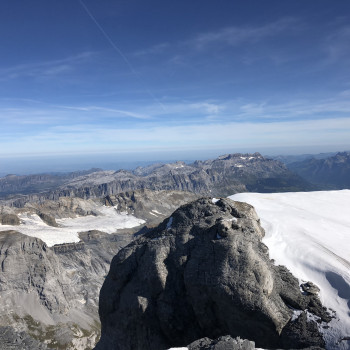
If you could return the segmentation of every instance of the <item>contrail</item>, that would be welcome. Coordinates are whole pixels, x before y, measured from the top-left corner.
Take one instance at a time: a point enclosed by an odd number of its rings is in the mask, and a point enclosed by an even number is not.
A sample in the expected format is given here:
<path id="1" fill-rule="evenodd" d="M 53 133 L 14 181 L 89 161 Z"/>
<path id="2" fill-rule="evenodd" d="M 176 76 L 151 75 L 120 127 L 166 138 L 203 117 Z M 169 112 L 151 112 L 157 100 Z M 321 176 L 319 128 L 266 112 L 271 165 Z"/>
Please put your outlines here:
<path id="1" fill-rule="evenodd" d="M 79 2 L 84 9 L 88 15 L 96 25 L 105 38 L 114 49 L 122 58 L 129 68 L 130 70 L 143 85 L 145 85 L 142 80 L 140 76 L 134 68 L 130 62 L 120 49 L 114 42 L 111 38 L 103 28 L 98 22 L 91 12 L 82 0 L 79 0 Z M 148 88 L 146 86 L 145 90 L 155 102 L 161 106 L 163 110 L 166 110 L 164 106 Z"/>

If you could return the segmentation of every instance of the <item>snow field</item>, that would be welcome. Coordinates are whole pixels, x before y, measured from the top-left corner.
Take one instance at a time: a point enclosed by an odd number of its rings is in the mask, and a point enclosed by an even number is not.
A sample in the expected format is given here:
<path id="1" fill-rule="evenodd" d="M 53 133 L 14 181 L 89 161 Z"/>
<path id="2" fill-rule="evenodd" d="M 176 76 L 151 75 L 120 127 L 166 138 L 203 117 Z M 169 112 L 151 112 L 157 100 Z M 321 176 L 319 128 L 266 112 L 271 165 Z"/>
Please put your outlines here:
<path id="1" fill-rule="evenodd" d="M 145 223 L 145 221 L 128 214 L 117 212 L 114 207 L 108 207 L 104 206 L 97 208 L 100 215 L 96 216 L 91 215 L 85 216 L 81 216 L 74 218 L 55 219 L 59 227 L 52 227 L 43 222 L 38 215 L 29 213 L 18 214 L 21 221 L 20 226 L 4 225 L 0 225 L 0 231 L 13 230 L 32 237 L 36 237 L 44 241 L 49 247 L 57 244 L 78 242 L 80 241 L 78 233 L 90 230 L 99 230 L 110 234 L 115 233 L 118 229 L 131 228 L 139 225 Z"/>
<path id="2" fill-rule="evenodd" d="M 255 193 L 242 193 L 228 197 L 234 200 L 248 203 L 254 206 L 266 233 L 263 241 L 269 248 L 270 257 L 279 265 L 284 265 L 301 281 L 313 281 L 320 289 L 320 299 L 325 306 L 336 311 L 336 318 L 331 321 L 329 329 L 322 329 L 327 345 L 327 349 L 350 349 L 350 342 L 342 339 L 350 336 L 350 217 L 349 213 L 350 205 L 350 190 L 342 190 L 340 191 L 331 191 L 263 194 Z"/>

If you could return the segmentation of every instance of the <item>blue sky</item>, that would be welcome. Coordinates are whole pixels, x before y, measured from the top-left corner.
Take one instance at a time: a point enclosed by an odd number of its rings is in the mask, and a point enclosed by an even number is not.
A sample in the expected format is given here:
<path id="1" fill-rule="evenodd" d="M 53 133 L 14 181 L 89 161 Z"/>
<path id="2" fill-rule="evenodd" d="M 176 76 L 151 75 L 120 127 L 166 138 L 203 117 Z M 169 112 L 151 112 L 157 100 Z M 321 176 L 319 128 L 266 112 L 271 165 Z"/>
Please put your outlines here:
<path id="1" fill-rule="evenodd" d="M 62 0 L 58 1 L 38 0 L 1 0 L 0 5 L 0 120 L 1 124 L 0 155 L 2 159 L 26 156 L 85 155 L 97 158 L 102 154 L 120 155 L 121 159 L 135 159 L 204 158 L 208 155 L 239 151 L 259 151 L 270 154 L 320 152 L 350 149 L 350 2 L 341 0 L 276 1 L 188 0 L 169 1 L 165 0 Z"/>

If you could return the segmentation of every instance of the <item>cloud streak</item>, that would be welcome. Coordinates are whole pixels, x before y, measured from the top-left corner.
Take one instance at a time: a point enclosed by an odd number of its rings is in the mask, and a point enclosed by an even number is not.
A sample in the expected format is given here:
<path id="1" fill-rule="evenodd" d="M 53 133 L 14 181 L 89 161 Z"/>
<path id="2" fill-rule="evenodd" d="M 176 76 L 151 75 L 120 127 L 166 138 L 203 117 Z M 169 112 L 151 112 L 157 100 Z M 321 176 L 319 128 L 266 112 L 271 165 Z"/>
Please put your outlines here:
<path id="1" fill-rule="evenodd" d="M 232 122 L 228 123 L 196 124 L 181 126 L 149 126 L 133 128 L 104 127 L 85 124 L 72 127 L 64 126 L 53 128 L 35 135 L 23 135 L 14 142 L 13 139 L 1 140 L 1 154 L 8 154 L 4 150 L 12 149 L 14 151 L 24 149 L 25 145 L 31 144 L 31 152 L 40 152 L 45 144 L 45 151 L 69 151 L 73 146 L 76 151 L 130 151 L 143 151 L 159 149 L 170 149 L 174 150 L 203 148 L 202 149 L 214 148 L 256 147 L 257 151 L 261 147 L 288 147 L 304 145 L 309 146 L 324 144 L 339 145 L 349 144 L 348 136 L 350 132 L 350 118 L 328 118 L 316 122 L 303 120 L 282 122 L 282 121 L 267 123 L 244 123 Z"/>
<path id="2" fill-rule="evenodd" d="M 258 26 L 253 26 L 237 27 L 233 26 L 220 29 L 219 30 L 200 34 L 188 41 L 188 45 L 201 50 L 205 49 L 215 44 L 223 44 L 231 46 L 235 46 L 246 43 L 255 43 L 267 38 L 277 36 L 294 27 L 297 23 L 297 19 L 285 18 L 284 19 Z"/>
<path id="3" fill-rule="evenodd" d="M 96 53 L 87 51 L 79 54 L 60 59 L 47 61 L 29 63 L 21 64 L 10 67 L 0 69 L 0 80 L 9 80 L 21 78 L 26 77 L 45 77 L 47 78 L 56 76 L 70 71 L 77 65 L 87 61 L 91 59 Z"/>

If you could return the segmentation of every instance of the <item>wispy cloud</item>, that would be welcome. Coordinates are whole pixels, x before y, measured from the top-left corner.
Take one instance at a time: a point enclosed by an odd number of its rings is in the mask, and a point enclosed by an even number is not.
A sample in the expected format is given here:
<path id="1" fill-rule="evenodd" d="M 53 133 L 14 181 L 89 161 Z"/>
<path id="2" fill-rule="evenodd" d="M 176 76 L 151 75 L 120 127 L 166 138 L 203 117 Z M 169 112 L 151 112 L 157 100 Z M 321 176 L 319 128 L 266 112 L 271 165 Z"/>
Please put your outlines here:
<path id="1" fill-rule="evenodd" d="M 0 120 L 4 128 L 1 132 L 6 132 L 5 126 L 11 126 L 19 128 L 22 125 L 38 125 L 42 126 L 67 125 L 71 126 L 75 124 L 92 122 L 95 124 L 100 124 L 117 122 L 119 120 L 150 120 L 154 118 L 149 115 L 135 111 L 101 106 L 73 106 L 49 104 L 37 101 L 27 100 L 22 101 L 25 105 L 17 107 L 0 107 Z"/>
<path id="2" fill-rule="evenodd" d="M 327 63 L 336 63 L 345 59 L 349 56 L 350 50 L 349 44 L 350 40 L 350 25 L 345 24 L 339 27 L 328 35 L 325 40 L 325 50 L 327 54 Z"/>
<path id="3" fill-rule="evenodd" d="M 289 101 L 285 103 L 278 103 L 274 104 L 267 101 L 256 103 L 249 103 L 241 105 L 240 108 L 241 113 L 236 115 L 249 120 L 252 118 L 255 120 L 261 119 L 272 120 L 290 120 L 305 119 L 318 120 L 332 116 L 335 118 L 340 117 L 350 117 L 350 102 L 346 95 L 338 94 L 340 95 L 330 98 L 311 100 L 307 100 L 309 99 Z"/>
<path id="4" fill-rule="evenodd" d="M 182 149 L 198 149 L 221 148 L 225 147 L 233 150 L 238 147 L 256 147 L 257 151 L 261 147 L 271 147 L 314 146 L 325 144 L 332 145 L 340 145 L 349 144 L 348 137 L 350 130 L 350 118 L 328 118 L 317 122 L 304 120 L 283 122 L 259 123 L 243 123 L 233 122 L 224 124 L 220 123 L 211 124 L 178 126 L 151 126 L 140 128 L 96 127 L 96 125 L 77 125 L 73 128 L 66 126 L 52 129 L 32 135 L 24 135 L 15 142 L 11 139 L 1 140 L 0 154 L 4 153 L 4 146 L 10 147 L 14 151 L 22 149 L 26 145 L 31 144 L 31 152 L 40 152 L 44 144 L 46 151 L 59 151 L 66 152 L 73 147 L 75 151 L 110 151 L 114 150 L 123 151 L 145 151 L 167 149 L 177 150 Z"/>
<path id="5" fill-rule="evenodd" d="M 132 54 L 135 56 L 139 56 L 154 55 L 163 53 L 164 51 L 170 47 L 170 44 L 168 43 L 159 43 L 161 44 L 157 44 L 145 49 L 137 51 Z"/>
<path id="6" fill-rule="evenodd" d="M 5 80 L 21 78 L 26 77 L 46 77 L 46 78 L 55 76 L 72 70 L 74 66 L 88 60 L 97 53 L 91 52 L 82 52 L 82 53 L 64 58 L 55 60 L 45 61 L 39 62 L 27 63 L 5 68 L 0 69 L 0 80 Z"/>
<path id="7" fill-rule="evenodd" d="M 109 113 L 115 115 L 129 117 L 137 119 L 153 119 L 152 117 L 148 115 L 130 111 L 126 110 L 96 106 L 54 106 L 60 109 L 65 109 L 78 111 L 87 112 L 98 112 Z"/>
<path id="8" fill-rule="evenodd" d="M 202 51 L 210 48 L 214 45 L 220 45 L 236 46 L 249 43 L 256 43 L 261 40 L 277 36 L 283 33 L 293 33 L 298 30 L 300 31 L 302 24 L 298 19 L 289 17 L 265 24 L 246 26 L 231 26 L 222 28 L 212 31 L 199 33 L 191 37 L 185 38 L 181 41 L 169 43 L 160 43 L 133 53 L 134 56 L 141 56 L 161 54 L 167 52 L 172 55 L 170 62 L 177 63 L 182 61 L 183 55 L 187 55 L 194 51 Z"/>
<path id="9" fill-rule="evenodd" d="M 219 30 L 200 34 L 193 38 L 188 43 L 195 46 L 198 49 L 203 49 L 213 44 L 219 43 L 223 43 L 227 45 L 234 46 L 244 43 L 256 42 L 268 37 L 276 36 L 290 28 L 296 24 L 296 20 L 291 18 L 286 18 L 274 22 L 258 26 L 253 26 L 237 27 L 233 26 L 220 29 Z"/>

